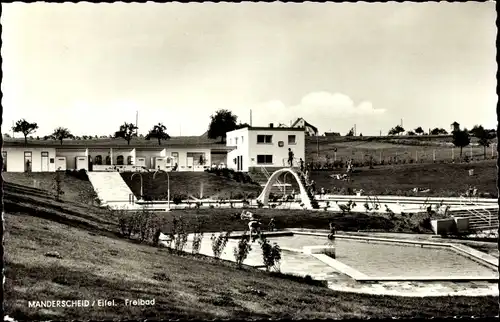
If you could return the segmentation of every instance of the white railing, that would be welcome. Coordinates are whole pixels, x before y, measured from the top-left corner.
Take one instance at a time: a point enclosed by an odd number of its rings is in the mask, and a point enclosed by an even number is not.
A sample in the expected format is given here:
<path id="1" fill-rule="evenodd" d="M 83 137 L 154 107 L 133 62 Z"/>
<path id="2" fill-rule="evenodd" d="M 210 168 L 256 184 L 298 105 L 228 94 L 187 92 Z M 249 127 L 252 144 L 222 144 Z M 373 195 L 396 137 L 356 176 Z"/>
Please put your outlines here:
<path id="1" fill-rule="evenodd" d="M 475 203 L 471 200 L 467 200 L 464 196 L 460 196 L 461 206 L 465 206 L 464 207 L 468 212 L 481 219 L 488 223 L 489 226 L 491 226 L 491 222 L 492 216 L 491 212 L 482 206 L 479 205 Z M 487 214 L 481 213 L 477 208 L 484 210 Z M 475 207 L 476 208 L 469 208 L 466 206 L 471 205 Z"/>
<path id="2" fill-rule="evenodd" d="M 300 161 L 296 159 L 298 158 L 293 158 L 292 163 L 291 169 L 292 168 L 300 168 Z M 282 163 L 283 167 L 290 167 L 289 159 L 287 158 L 283 158 Z M 305 163 L 304 161 L 304 165 L 305 167 Z"/>

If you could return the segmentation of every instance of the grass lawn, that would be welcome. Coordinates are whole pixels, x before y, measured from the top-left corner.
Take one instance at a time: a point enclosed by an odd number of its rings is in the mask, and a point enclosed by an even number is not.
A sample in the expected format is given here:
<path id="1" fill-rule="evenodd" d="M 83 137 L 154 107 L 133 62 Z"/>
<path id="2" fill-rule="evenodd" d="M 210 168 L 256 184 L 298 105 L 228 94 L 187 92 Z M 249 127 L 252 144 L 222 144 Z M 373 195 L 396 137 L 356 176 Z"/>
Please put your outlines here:
<path id="1" fill-rule="evenodd" d="M 336 152 L 337 160 L 353 159 L 359 162 L 367 161 L 371 155 L 377 163 L 382 159 L 386 162 L 392 157 L 409 160 L 410 158 L 428 163 L 433 161 L 434 152 L 436 161 L 451 161 L 453 156 L 457 161 L 460 154 L 460 148 L 454 148 L 452 153 L 452 140 L 451 136 L 407 136 L 403 137 L 317 137 L 306 137 L 306 154 L 308 161 L 316 161 L 325 162 L 328 156 L 332 163 Z M 483 160 L 484 149 L 482 146 L 472 145 L 472 155 L 475 160 Z M 486 158 L 492 158 L 491 147 L 486 147 Z M 470 155 L 471 147 L 463 147 L 463 155 Z M 477 139 L 473 137 L 470 142 L 477 145 Z M 495 148 L 494 155 L 496 159 L 497 153 Z M 497 143 L 496 137 L 492 142 Z"/>
<path id="2" fill-rule="evenodd" d="M 205 257 L 177 256 L 167 251 L 116 237 L 117 226 L 114 218 L 107 213 L 77 202 L 57 202 L 41 190 L 11 183 L 5 186 L 6 228 L 5 241 L 5 311 L 9 316 L 23 320 L 46 319 L 82 319 L 86 320 L 156 318 L 166 319 L 263 318 L 365 318 L 461 316 L 492 316 L 498 313 L 498 297 L 472 297 L 406 298 L 342 293 L 284 278 L 273 277 L 264 272 L 249 268 L 238 270 L 230 263 L 221 263 Z M 35 309 L 28 307 L 27 300 L 81 300 L 115 299 L 116 307 L 62 308 Z M 155 299 L 155 307 L 142 307 L 124 306 L 125 299 Z M 301 213 L 290 213 L 290 217 L 280 217 L 285 223 L 300 219 Z M 46 257 L 45 252 L 57 251 L 62 258 Z M 227 222 L 218 217 L 211 220 L 225 227 Z M 184 217 L 191 216 L 187 210 Z M 207 218 L 215 215 L 208 213 Z"/>
<path id="3" fill-rule="evenodd" d="M 329 221 L 332 220 L 339 231 L 378 230 L 389 232 L 404 232 L 411 233 L 416 231 L 427 232 L 432 232 L 422 226 L 422 220 L 427 217 L 427 214 L 405 214 L 401 215 L 397 214 L 391 215 L 381 214 L 377 215 L 361 213 L 344 214 L 319 211 L 297 210 L 253 209 L 251 211 L 266 225 L 274 217 L 277 229 L 290 228 L 323 229 L 329 229 Z M 179 210 L 175 210 L 164 214 L 165 223 L 164 232 L 169 232 L 171 228 L 171 224 L 174 217 L 181 217 L 185 223 L 187 232 L 193 232 L 197 225 L 201 224 L 202 230 L 208 232 L 217 232 L 222 230 L 241 231 L 247 229 L 246 223 L 240 220 L 241 209 L 233 209 L 224 208 L 220 209 L 207 209 L 197 210 L 193 209 Z"/>
<path id="4" fill-rule="evenodd" d="M 202 172 L 170 172 L 170 194 L 172 199 L 176 195 L 180 195 L 186 198 L 191 195 L 199 199 L 201 191 L 201 187 L 203 187 L 203 198 L 211 197 L 227 199 L 231 197 L 238 198 L 242 198 L 247 194 L 252 194 L 255 199 L 263 188 L 259 185 L 247 183 L 243 184 L 227 178 L 210 173 Z M 167 182 L 167 175 L 163 173 L 158 173 L 153 181 L 153 173 L 142 173 L 143 179 L 143 190 L 144 194 L 166 200 L 168 187 Z M 140 196 L 141 181 L 138 175 L 131 179 L 132 173 L 121 173 L 122 177 L 132 191 L 136 196 Z"/>
<path id="5" fill-rule="evenodd" d="M 403 195 L 416 187 L 432 189 L 429 193 L 420 195 L 427 196 L 458 196 L 466 191 L 469 185 L 477 187 L 479 193 L 488 193 L 492 197 L 497 197 L 497 174 L 496 159 L 465 164 L 421 164 L 382 166 L 377 166 L 373 169 L 365 168 L 358 168 L 356 172 L 352 174 L 350 183 L 328 177 L 334 173 L 345 173 L 345 170 L 315 171 L 311 172 L 311 179 L 315 180 L 317 189 L 321 187 L 328 189 L 335 187 L 339 189 L 344 188 L 363 189 L 367 195 L 384 194 Z M 468 170 L 474 169 L 474 175 L 469 177 Z"/>

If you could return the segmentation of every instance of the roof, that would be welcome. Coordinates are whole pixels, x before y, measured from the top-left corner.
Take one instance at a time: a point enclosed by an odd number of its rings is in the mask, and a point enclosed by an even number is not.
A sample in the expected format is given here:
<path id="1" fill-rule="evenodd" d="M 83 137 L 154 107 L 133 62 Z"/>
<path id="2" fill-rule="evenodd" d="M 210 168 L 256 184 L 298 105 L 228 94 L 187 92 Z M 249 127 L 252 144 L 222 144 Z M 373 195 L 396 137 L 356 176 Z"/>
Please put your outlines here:
<path id="1" fill-rule="evenodd" d="M 297 118 L 297 119 L 292 125 L 292 127 L 295 127 L 300 120 L 303 120 L 305 125 L 306 126 L 312 128 L 317 134 L 318 130 L 315 126 L 312 125 L 302 118 Z"/>
<path id="2" fill-rule="evenodd" d="M 249 127 L 241 128 L 243 129 L 247 128 L 249 130 L 256 130 L 273 131 L 303 131 L 303 130 L 299 128 L 289 127 L 253 127 L 247 126 Z"/>
<path id="3" fill-rule="evenodd" d="M 160 146 L 156 139 L 147 140 L 143 138 L 133 138 L 129 146 L 124 139 L 114 139 L 110 138 L 100 139 L 78 140 L 63 140 L 62 146 L 59 140 L 42 140 L 28 139 L 28 146 L 38 147 L 81 148 L 79 147 L 90 148 L 138 148 L 153 149 L 184 146 L 187 147 L 202 147 L 221 150 L 228 150 L 232 147 L 226 147 L 225 142 L 221 144 L 220 139 L 209 139 L 205 137 L 197 136 L 180 136 L 176 137 L 172 137 L 168 140 L 162 140 Z M 3 138 L 3 147 L 24 147 L 25 143 L 24 138 Z"/>

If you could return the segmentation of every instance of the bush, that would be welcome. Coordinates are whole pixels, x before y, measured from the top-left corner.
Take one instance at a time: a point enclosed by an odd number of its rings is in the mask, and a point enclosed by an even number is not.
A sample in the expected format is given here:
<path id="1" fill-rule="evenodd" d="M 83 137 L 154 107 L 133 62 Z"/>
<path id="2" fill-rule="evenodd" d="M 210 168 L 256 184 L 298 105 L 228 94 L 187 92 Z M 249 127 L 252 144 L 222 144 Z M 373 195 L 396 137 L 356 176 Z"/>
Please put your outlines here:
<path id="1" fill-rule="evenodd" d="M 177 253 L 181 253 L 183 250 L 187 242 L 187 234 L 185 228 L 185 224 L 181 216 L 178 218 L 174 217 L 172 227 L 172 234 L 174 238 L 173 240 L 174 242 L 174 248 Z"/>
<path id="2" fill-rule="evenodd" d="M 65 193 L 62 188 L 62 179 L 60 173 L 61 172 L 56 172 L 56 174 L 54 180 L 53 188 L 55 196 L 55 198 L 57 201 L 61 201 L 61 196 Z"/>
<path id="3" fill-rule="evenodd" d="M 199 254 L 199 249 L 200 251 L 201 244 L 203 237 L 203 232 L 201 232 L 201 225 L 198 221 L 195 227 L 192 244 L 192 254 Z"/>
<path id="4" fill-rule="evenodd" d="M 216 237 L 213 233 L 211 237 L 212 245 L 212 247 L 213 253 L 215 258 L 219 259 L 224 249 L 227 244 L 231 231 L 227 231 L 229 232 L 222 233 L 222 232 L 217 236 Z"/>
<path id="5" fill-rule="evenodd" d="M 178 195 L 175 195 L 172 200 L 175 205 L 177 205 L 181 203 L 182 201 L 182 196 Z"/>
<path id="6" fill-rule="evenodd" d="M 250 236 L 248 235 L 246 230 L 243 235 L 240 239 L 237 246 L 234 247 L 233 252 L 233 253 L 235 257 L 238 268 L 241 268 L 244 261 L 247 257 L 249 253 L 251 250 L 251 246 L 249 243 Z"/>
<path id="7" fill-rule="evenodd" d="M 277 271 L 279 271 L 279 264 L 281 260 L 281 251 L 280 247 L 276 243 L 272 246 L 266 238 L 262 234 L 260 237 L 259 244 L 261 245 L 262 253 L 264 264 L 266 268 L 266 271 L 270 271 L 273 267 Z"/>

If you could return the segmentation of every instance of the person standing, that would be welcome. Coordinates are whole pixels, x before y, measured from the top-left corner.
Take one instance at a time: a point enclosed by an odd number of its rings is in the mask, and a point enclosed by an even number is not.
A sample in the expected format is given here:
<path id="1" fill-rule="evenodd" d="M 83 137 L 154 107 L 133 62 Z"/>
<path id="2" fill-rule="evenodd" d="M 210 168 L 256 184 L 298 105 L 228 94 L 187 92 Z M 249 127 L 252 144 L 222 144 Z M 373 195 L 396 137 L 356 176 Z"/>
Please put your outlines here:
<path id="1" fill-rule="evenodd" d="M 331 220 L 329 223 L 330 232 L 328 236 L 328 239 L 332 242 L 336 241 L 335 240 L 336 230 L 336 228 L 333 222 Z"/>
<path id="2" fill-rule="evenodd" d="M 301 157 L 299 163 L 300 161 L 300 171 L 303 172 L 304 172 L 304 162 Z"/>
<path id="3" fill-rule="evenodd" d="M 288 150 L 288 162 L 290 167 L 294 166 L 293 165 L 293 161 L 294 155 L 292 150 L 291 149 L 290 147 Z"/>

